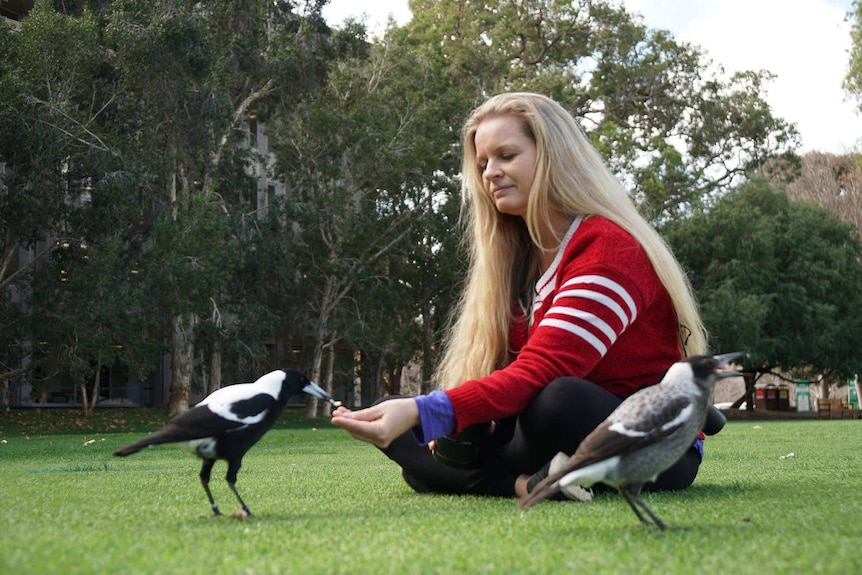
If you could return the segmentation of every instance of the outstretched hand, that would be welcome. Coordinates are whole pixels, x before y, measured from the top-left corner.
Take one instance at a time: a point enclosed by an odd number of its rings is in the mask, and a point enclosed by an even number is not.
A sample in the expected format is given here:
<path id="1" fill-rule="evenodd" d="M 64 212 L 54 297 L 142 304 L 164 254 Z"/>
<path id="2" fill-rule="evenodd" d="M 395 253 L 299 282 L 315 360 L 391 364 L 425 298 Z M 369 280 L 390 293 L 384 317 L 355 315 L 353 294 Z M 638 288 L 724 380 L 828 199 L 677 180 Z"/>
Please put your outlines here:
<path id="1" fill-rule="evenodd" d="M 342 427 L 355 438 L 372 444 L 380 448 L 386 448 L 396 438 L 416 426 L 420 424 L 418 408 L 415 400 L 411 398 L 398 398 L 381 402 L 369 408 L 357 411 L 352 411 L 343 407 L 339 407 L 333 412 L 331 422 L 335 425 Z"/>

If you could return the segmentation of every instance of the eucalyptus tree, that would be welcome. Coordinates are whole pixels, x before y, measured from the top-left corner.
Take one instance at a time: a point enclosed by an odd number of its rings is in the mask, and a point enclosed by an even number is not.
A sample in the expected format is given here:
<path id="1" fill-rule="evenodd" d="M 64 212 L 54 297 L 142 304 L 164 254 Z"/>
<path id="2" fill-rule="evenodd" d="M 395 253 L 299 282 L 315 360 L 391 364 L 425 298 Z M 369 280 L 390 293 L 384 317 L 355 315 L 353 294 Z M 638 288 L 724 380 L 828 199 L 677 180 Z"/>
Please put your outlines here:
<path id="1" fill-rule="evenodd" d="M 443 244 L 446 230 L 436 230 L 428 221 L 452 195 L 451 175 L 458 155 L 451 152 L 465 107 L 461 93 L 426 55 L 406 43 L 399 30 L 391 28 L 382 41 L 364 43 L 362 26 L 353 22 L 340 32 L 342 52 L 334 62 L 323 90 L 290 117 L 275 125 L 272 139 L 277 151 L 277 170 L 288 183 L 287 209 L 295 230 L 291 243 L 306 281 L 298 303 L 309 310 L 304 328 L 315 336 L 312 377 L 319 377 L 324 349 L 343 341 L 367 355 L 384 371 L 395 373 L 415 355 L 417 335 L 424 334 L 421 299 L 431 302 L 427 289 L 421 291 L 419 283 L 430 284 L 435 274 L 419 276 L 409 270 L 433 264 L 433 252 Z"/>
<path id="2" fill-rule="evenodd" d="M 156 183 L 153 190 L 165 208 L 153 227 L 149 270 L 158 277 L 159 301 L 171 318 L 172 385 L 169 412 L 176 413 L 188 408 L 197 328 L 201 317 L 225 317 L 230 283 L 242 262 L 244 221 L 256 208 L 256 192 L 247 173 L 252 159 L 246 148 L 248 117 L 254 112 L 260 121 L 280 107 L 291 106 L 323 70 L 320 61 L 326 31 L 317 5 L 309 4 L 308 13 L 300 13 L 293 3 L 253 1 L 239 3 L 225 0 L 202 2 L 184 0 L 125 0 L 112 3 L 106 18 L 105 36 L 114 56 L 113 63 L 122 79 L 128 127 Z"/>
<path id="3" fill-rule="evenodd" d="M 688 270 L 701 304 L 704 321 L 711 334 L 711 347 L 716 350 L 744 350 L 749 354 L 744 371 L 749 396 L 757 379 L 765 373 L 777 371 L 810 379 L 834 380 L 857 373 L 862 360 L 862 351 L 857 343 L 862 337 L 862 299 L 858 286 L 862 280 L 862 247 L 855 227 L 840 220 L 835 214 L 818 205 L 791 201 L 783 192 L 773 190 L 766 181 L 756 180 L 730 192 L 712 208 L 668 226 L 668 237 L 683 266 Z"/>
<path id="4" fill-rule="evenodd" d="M 66 349 L 96 347 L 85 335 L 64 329 L 74 323 L 85 324 L 89 316 L 70 313 L 68 297 L 46 298 L 45 293 L 62 293 L 59 274 L 33 274 L 39 266 L 50 268 L 49 262 L 65 258 L 70 246 L 96 246 L 101 242 L 132 235 L 113 217 L 121 209 L 116 192 L 123 187 L 122 148 L 115 137 L 119 131 L 111 126 L 111 117 L 116 111 L 116 86 L 99 40 L 98 21 L 86 10 L 80 17 L 55 10 L 50 2 L 38 1 L 17 32 L 4 28 L 1 32 L 4 61 L 0 76 L 0 125 L 3 136 L 0 146 L 0 160 L 4 168 L 0 190 L 2 229 L 2 268 L 0 286 L 3 296 L 3 363 L 6 374 L 19 374 L 38 364 L 49 373 L 71 367 Z M 111 214 L 101 211 L 103 217 L 93 216 L 106 202 L 116 209 Z M 89 309 L 98 314 L 105 300 L 94 299 Z M 129 349 L 142 349 L 140 334 Z M 14 263 L 20 253 L 28 254 L 19 266 Z M 82 381 L 92 374 L 79 371 Z"/>
<path id="5" fill-rule="evenodd" d="M 728 76 L 697 46 L 679 42 L 666 31 L 652 29 L 615 2 L 599 0 L 515 0 L 503 2 L 465 2 L 461 0 L 411 0 L 412 21 L 407 25 L 411 33 L 442 54 L 449 73 L 480 96 L 507 90 L 529 90 L 542 92 L 560 101 L 576 116 L 618 174 L 627 181 L 643 210 L 656 221 L 682 214 L 714 191 L 724 189 L 773 155 L 790 153 L 797 145 L 796 129 L 774 115 L 763 97 L 771 74 L 767 71 L 748 71 Z"/>

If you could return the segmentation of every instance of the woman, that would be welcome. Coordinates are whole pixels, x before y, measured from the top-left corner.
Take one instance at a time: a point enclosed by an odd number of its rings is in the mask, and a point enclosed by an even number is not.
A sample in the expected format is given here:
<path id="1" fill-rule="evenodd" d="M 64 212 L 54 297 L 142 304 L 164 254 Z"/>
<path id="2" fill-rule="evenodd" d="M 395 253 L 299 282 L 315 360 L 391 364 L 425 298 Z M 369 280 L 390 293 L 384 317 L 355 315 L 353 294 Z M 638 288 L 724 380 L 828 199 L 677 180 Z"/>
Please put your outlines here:
<path id="1" fill-rule="evenodd" d="M 402 467 L 404 478 L 416 490 L 519 497 L 546 474 L 557 452 L 573 453 L 582 439 L 624 399 L 642 387 L 657 383 L 666 369 L 685 355 L 705 353 L 706 337 L 687 278 L 665 242 L 645 220 L 571 116 L 557 102 L 533 93 L 507 93 L 491 98 L 473 112 L 463 130 L 463 208 L 469 223 L 470 264 L 466 283 L 435 378 L 440 389 L 422 396 L 390 398 L 361 411 L 335 410 L 332 421 L 359 439 L 375 444 Z M 428 448 L 478 423 L 483 433 L 480 457 L 468 470 L 449 466 L 435 460 Z M 660 477 L 653 488 L 677 490 L 693 482 L 702 454 L 696 444 L 684 458 Z"/>

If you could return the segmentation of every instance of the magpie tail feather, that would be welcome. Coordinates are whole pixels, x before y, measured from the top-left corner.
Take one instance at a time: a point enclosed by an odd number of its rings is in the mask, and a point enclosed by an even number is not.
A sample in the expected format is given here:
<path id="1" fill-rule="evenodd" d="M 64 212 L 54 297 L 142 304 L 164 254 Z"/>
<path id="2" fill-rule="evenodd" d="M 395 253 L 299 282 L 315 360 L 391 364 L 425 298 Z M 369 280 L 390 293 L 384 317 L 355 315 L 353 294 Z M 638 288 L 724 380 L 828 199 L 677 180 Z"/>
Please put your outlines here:
<path id="1" fill-rule="evenodd" d="M 168 434 L 156 432 L 124 447 L 114 452 L 114 456 L 124 457 L 135 453 L 149 446 L 186 440 L 190 439 L 185 436 L 179 436 L 175 434 Z"/>
<path id="2" fill-rule="evenodd" d="M 519 502 L 520 507 L 525 510 L 542 500 L 547 498 L 553 495 L 560 490 L 560 479 L 573 470 L 569 470 L 558 472 L 545 478 L 535 486 L 531 492 L 521 498 Z"/>
<path id="3" fill-rule="evenodd" d="M 124 447 L 114 452 L 112 455 L 122 457 L 127 456 L 135 453 L 152 444 L 148 442 L 139 441 Z"/>

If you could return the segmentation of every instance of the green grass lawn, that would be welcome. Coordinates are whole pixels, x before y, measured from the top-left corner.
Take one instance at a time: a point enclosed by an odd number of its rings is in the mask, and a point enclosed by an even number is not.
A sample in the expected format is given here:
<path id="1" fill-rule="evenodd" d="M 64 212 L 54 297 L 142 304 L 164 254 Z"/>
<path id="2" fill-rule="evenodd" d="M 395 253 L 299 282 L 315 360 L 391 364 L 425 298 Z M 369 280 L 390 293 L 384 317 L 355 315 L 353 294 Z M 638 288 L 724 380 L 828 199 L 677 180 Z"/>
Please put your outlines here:
<path id="1" fill-rule="evenodd" d="M 51 423 L 33 425 L 33 415 L 0 416 L 0 574 L 190 573 L 225 574 L 344 573 L 627 573 L 671 574 L 862 573 L 862 421 L 810 421 L 730 422 L 722 433 L 708 440 L 706 458 L 696 484 L 684 492 L 644 495 L 649 505 L 670 527 L 665 533 L 641 524 L 619 495 L 599 494 L 591 503 L 545 502 L 522 514 L 513 500 L 414 494 L 400 479 L 397 467 L 371 446 L 354 441 L 323 419 L 311 423 L 292 413 L 247 454 L 237 485 L 255 515 L 247 521 L 212 517 L 197 475 L 200 464 L 183 450 L 167 447 L 154 448 L 120 460 L 110 452 L 160 424 L 161 415 L 118 411 L 97 415 L 105 432 L 99 432 L 94 421 L 75 424 L 51 414 L 42 417 Z M 225 463 L 217 463 L 212 484 L 215 497 L 227 514 L 238 506 L 224 482 Z"/>

